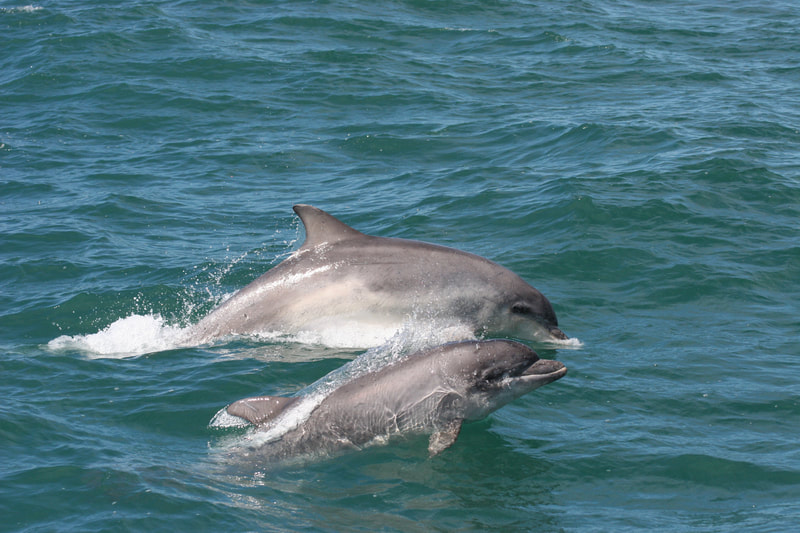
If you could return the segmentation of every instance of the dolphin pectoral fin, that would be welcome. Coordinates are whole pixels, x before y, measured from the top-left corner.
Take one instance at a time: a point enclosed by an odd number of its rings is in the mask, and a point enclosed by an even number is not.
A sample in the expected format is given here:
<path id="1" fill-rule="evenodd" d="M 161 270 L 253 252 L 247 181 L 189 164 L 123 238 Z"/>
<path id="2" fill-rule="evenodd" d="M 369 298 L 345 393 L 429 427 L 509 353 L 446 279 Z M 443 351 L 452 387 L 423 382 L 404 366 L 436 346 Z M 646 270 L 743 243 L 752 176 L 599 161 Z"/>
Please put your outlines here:
<path id="1" fill-rule="evenodd" d="M 462 424 L 462 419 L 455 419 L 449 423 L 443 428 L 437 430 L 431 435 L 428 448 L 429 456 L 432 457 L 440 453 L 452 445 L 456 440 L 460 432 Z"/>
<path id="2" fill-rule="evenodd" d="M 282 412 L 290 405 L 298 399 L 294 397 L 266 396 L 261 396 L 242 399 L 230 404 L 226 409 L 229 414 L 244 419 L 255 425 L 260 425 L 272 419 Z"/>

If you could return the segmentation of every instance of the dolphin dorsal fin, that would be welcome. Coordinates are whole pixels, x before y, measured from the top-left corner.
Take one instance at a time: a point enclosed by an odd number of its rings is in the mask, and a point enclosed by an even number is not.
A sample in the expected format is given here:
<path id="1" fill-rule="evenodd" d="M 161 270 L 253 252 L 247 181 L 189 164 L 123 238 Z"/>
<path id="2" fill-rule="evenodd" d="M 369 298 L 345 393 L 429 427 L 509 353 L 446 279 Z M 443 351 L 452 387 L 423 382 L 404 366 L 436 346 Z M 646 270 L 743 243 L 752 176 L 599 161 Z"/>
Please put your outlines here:
<path id="1" fill-rule="evenodd" d="M 296 401 L 297 397 L 265 396 L 260 396 L 239 400 L 229 405 L 226 410 L 231 415 L 239 417 L 248 421 L 255 425 L 261 425 L 274 418 L 281 413 L 290 405 Z"/>
<path id="2" fill-rule="evenodd" d="M 345 224 L 326 212 L 313 206 L 302 204 L 298 204 L 293 207 L 294 212 L 299 216 L 305 227 L 306 237 L 303 247 L 314 247 L 323 243 L 334 243 L 363 235 L 362 233 Z"/>

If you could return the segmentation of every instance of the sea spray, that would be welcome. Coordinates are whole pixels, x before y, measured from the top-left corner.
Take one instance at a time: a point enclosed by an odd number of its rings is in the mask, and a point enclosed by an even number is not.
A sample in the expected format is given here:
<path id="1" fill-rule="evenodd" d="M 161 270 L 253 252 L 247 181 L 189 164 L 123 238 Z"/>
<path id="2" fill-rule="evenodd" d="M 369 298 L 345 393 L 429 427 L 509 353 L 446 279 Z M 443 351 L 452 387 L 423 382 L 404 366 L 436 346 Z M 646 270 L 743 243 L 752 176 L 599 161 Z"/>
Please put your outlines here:
<path id="1" fill-rule="evenodd" d="M 46 346 L 53 351 L 77 351 L 89 358 L 125 358 L 182 347 L 188 328 L 165 324 L 164 319 L 159 314 L 134 315 L 119 319 L 96 333 L 84 335 L 62 335 L 50 341 Z"/>

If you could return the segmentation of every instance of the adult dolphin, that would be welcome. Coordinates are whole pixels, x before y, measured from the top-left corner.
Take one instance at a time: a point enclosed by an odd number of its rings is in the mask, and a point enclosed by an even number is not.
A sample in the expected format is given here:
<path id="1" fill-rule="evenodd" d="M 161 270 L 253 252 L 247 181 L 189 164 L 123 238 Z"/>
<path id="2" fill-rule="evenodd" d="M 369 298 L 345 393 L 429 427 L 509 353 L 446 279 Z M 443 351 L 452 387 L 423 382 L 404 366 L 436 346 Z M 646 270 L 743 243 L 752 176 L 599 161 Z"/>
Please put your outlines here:
<path id="1" fill-rule="evenodd" d="M 200 344 L 226 335 L 268 333 L 305 336 L 315 342 L 358 348 L 366 348 L 382 344 L 414 317 L 449 327 L 466 327 L 474 334 L 512 337 L 530 340 L 556 341 L 568 338 L 558 327 L 556 315 L 546 297 L 511 271 L 482 257 L 451 248 L 417 241 L 364 235 L 325 212 L 309 205 L 295 205 L 294 210 L 305 225 L 305 243 L 287 259 L 242 289 L 199 322 L 190 332 L 191 341 Z M 342 337 L 342 332 L 349 332 L 343 341 L 325 342 L 329 338 Z"/>
<path id="2" fill-rule="evenodd" d="M 349 449 L 357 449 L 402 435 L 430 434 L 429 455 L 436 455 L 454 443 L 464 422 L 478 420 L 532 390 L 562 378 L 568 370 L 562 363 L 552 360 L 541 360 L 533 350 L 517 342 L 505 340 L 489 340 L 452 343 L 421 351 L 397 362 L 360 376 L 338 387 L 314 407 L 304 420 L 294 420 L 294 428 L 289 422 L 293 410 L 302 410 L 303 398 L 260 396 L 237 401 L 226 408 L 228 414 L 244 419 L 268 432 L 281 424 L 289 426 L 286 431 L 277 433 L 253 449 L 259 459 L 274 461 L 297 456 L 322 455 Z"/>

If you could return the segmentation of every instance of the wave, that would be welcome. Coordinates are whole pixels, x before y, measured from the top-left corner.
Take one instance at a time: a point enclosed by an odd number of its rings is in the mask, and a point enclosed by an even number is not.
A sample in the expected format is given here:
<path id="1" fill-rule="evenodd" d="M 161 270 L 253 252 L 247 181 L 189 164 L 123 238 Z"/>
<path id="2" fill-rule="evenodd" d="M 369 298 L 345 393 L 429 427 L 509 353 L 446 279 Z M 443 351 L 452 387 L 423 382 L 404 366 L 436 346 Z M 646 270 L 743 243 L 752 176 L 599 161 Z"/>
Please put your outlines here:
<path id="1" fill-rule="evenodd" d="M 25 5 L 27 6 L 4 8 L 0 8 L 0 13 L 31 13 L 43 10 L 44 8 L 40 6 L 30 5 Z"/>
<path id="2" fill-rule="evenodd" d="M 242 337 L 273 343 L 292 343 L 323 346 L 330 348 L 352 348 L 366 346 L 376 346 L 367 352 L 408 353 L 452 341 L 477 339 L 469 328 L 457 323 L 439 321 L 431 318 L 410 317 L 401 329 L 396 331 L 380 327 L 369 328 L 358 325 L 351 327 L 338 326 L 312 332 L 284 333 L 277 331 L 267 331 Z M 98 332 L 84 335 L 62 335 L 48 342 L 47 348 L 53 352 L 76 351 L 90 359 L 108 358 L 115 359 L 134 357 L 151 353 L 196 346 L 194 327 L 169 324 L 160 314 L 132 314 L 115 321 Z M 557 348 L 576 349 L 583 347 L 583 343 L 576 337 L 547 343 Z M 224 342 L 230 338 L 218 341 Z"/>
<path id="3" fill-rule="evenodd" d="M 77 351 L 89 358 L 125 358 L 156 352 L 185 347 L 190 327 L 185 328 L 167 324 L 159 314 L 133 315 L 119 319 L 96 333 L 84 335 L 62 335 L 50 341 L 46 346 L 53 351 Z"/>

